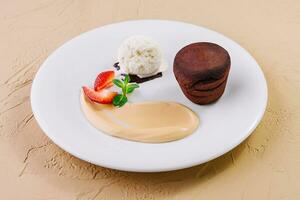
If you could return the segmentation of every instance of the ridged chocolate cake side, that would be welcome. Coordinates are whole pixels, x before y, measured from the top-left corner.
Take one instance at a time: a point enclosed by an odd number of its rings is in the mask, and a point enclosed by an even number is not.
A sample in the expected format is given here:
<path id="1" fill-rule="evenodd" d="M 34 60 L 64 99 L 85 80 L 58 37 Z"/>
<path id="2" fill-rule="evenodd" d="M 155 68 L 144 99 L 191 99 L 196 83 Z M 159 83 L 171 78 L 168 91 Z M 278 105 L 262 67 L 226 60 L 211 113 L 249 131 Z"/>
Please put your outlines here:
<path id="1" fill-rule="evenodd" d="M 230 57 L 228 53 L 225 49 L 218 45 L 213 43 L 203 42 L 199 42 L 188 45 L 180 50 L 175 57 L 173 66 L 173 70 L 176 78 L 185 96 L 193 102 L 199 104 L 206 104 L 211 103 L 215 101 L 220 98 L 223 93 L 225 89 L 230 68 Z"/>

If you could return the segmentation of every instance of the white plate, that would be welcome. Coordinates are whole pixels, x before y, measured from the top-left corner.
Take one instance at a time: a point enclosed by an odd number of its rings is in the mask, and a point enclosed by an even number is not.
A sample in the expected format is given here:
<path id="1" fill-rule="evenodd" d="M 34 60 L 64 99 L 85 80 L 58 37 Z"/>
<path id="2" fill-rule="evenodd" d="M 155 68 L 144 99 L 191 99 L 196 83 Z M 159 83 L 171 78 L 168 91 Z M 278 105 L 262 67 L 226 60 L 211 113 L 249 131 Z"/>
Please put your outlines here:
<path id="1" fill-rule="evenodd" d="M 213 159 L 231 150 L 247 138 L 259 123 L 265 111 L 267 100 L 267 85 L 262 71 L 250 54 L 236 43 L 220 34 L 205 28 L 181 22 L 156 20 L 138 20 L 112 24 L 98 28 L 83 34 L 66 43 L 59 48 L 46 60 L 37 73 L 32 86 L 31 95 L 31 102 L 34 115 L 41 128 L 57 145 L 73 155 L 86 161 L 105 167 L 128 171 L 151 172 L 174 170 L 197 165 Z M 200 116 L 201 124 L 197 131 L 190 136 L 178 141 L 159 144 L 149 144 L 129 141 L 112 137 L 99 131 L 87 122 L 80 108 L 80 91 L 82 85 L 91 85 L 99 72 L 111 68 L 116 61 L 118 48 L 121 42 L 130 35 L 142 34 L 151 37 L 160 43 L 162 47 L 169 66 L 168 71 L 160 78 L 141 84 L 140 88 L 129 98 L 133 101 L 156 100 L 168 100 L 180 102 L 193 110 Z M 174 77 L 172 67 L 174 56 L 183 46 L 196 41 L 208 41 L 216 43 L 227 49 L 231 57 L 232 63 L 229 78 L 225 92 L 219 101 L 211 105 L 202 106 L 191 103 L 182 93 Z"/>

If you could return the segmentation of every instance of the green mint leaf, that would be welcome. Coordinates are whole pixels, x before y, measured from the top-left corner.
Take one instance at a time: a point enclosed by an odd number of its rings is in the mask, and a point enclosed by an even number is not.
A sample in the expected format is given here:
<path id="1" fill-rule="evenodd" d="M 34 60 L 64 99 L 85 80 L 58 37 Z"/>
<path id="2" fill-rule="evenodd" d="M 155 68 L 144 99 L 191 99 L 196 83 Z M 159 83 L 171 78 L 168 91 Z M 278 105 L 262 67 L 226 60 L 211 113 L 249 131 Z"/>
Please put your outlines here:
<path id="1" fill-rule="evenodd" d="M 126 94 L 132 93 L 135 89 L 139 87 L 139 85 L 135 83 L 128 83 L 130 82 L 130 78 L 129 75 L 126 74 L 124 80 L 114 79 L 113 82 L 116 86 L 121 88 L 122 90 L 122 94 L 118 94 L 118 95 L 114 97 L 113 102 L 112 102 L 114 106 L 119 107 L 120 107 L 126 104 L 128 100 Z"/>
<path id="2" fill-rule="evenodd" d="M 113 101 L 113 105 L 119 107 L 123 106 L 128 101 L 127 97 L 121 94 L 118 94 L 118 95 L 114 97 Z"/>
<path id="3" fill-rule="evenodd" d="M 133 92 L 136 88 L 139 88 L 139 85 L 137 84 L 129 84 L 128 86 L 127 84 L 126 91 L 127 95 L 128 94 Z"/>
<path id="4" fill-rule="evenodd" d="M 129 83 L 130 82 L 130 78 L 128 74 L 126 74 L 125 77 L 124 81 L 125 85 Z"/>
<path id="5" fill-rule="evenodd" d="M 126 93 L 129 94 L 133 92 L 135 88 L 129 87 L 127 87 Z"/>
<path id="6" fill-rule="evenodd" d="M 120 102 L 119 103 L 118 107 L 121 107 L 126 104 L 128 100 L 126 96 L 123 95 L 123 96 Z"/>
<path id="7" fill-rule="evenodd" d="M 113 82 L 117 87 L 123 88 L 124 87 L 124 83 L 120 80 L 118 79 L 114 79 Z"/>
<path id="8" fill-rule="evenodd" d="M 119 94 L 115 96 L 113 100 L 113 105 L 115 106 L 119 106 L 120 103 L 123 97 L 123 95 L 121 94 Z"/>
<path id="9" fill-rule="evenodd" d="M 139 85 L 136 83 L 131 83 L 130 86 L 135 88 L 139 88 Z"/>

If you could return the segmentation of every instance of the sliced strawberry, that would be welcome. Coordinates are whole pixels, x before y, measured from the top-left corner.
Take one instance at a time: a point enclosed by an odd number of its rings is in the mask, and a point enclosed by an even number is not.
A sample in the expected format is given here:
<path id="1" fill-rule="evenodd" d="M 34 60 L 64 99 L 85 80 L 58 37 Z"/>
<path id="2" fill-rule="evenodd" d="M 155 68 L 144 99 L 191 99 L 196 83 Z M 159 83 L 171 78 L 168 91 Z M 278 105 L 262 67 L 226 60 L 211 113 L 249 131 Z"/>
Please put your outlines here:
<path id="1" fill-rule="evenodd" d="M 113 71 L 103 71 L 105 72 L 101 72 L 97 77 L 94 84 L 94 90 L 97 91 L 98 91 L 104 88 L 112 86 L 112 80 L 113 80 L 115 76 L 115 72 Z"/>
<path id="2" fill-rule="evenodd" d="M 84 92 L 84 93 L 91 101 L 103 104 L 108 104 L 112 103 L 113 99 L 118 93 L 116 92 L 110 91 L 106 89 L 102 89 L 101 91 L 95 91 L 89 87 L 83 86 L 82 88 Z"/>

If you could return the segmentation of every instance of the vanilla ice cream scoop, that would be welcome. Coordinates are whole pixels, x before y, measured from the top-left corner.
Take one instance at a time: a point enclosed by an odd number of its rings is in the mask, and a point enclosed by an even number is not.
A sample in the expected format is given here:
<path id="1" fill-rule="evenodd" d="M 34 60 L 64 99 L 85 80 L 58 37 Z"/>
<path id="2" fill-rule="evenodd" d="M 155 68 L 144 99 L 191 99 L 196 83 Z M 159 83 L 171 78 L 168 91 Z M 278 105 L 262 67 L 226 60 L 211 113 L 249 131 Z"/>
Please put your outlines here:
<path id="1" fill-rule="evenodd" d="M 118 59 L 119 65 L 121 69 L 124 73 L 136 75 L 142 78 L 152 76 L 166 69 L 166 65 L 163 59 L 162 51 L 158 43 L 152 39 L 145 36 L 133 36 L 126 39 L 121 45 L 118 52 Z"/>

